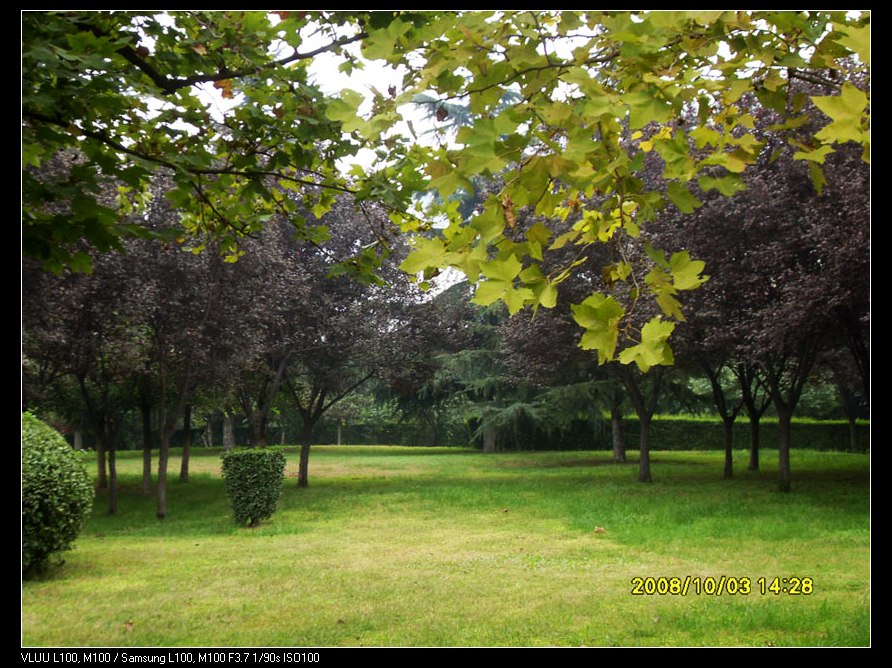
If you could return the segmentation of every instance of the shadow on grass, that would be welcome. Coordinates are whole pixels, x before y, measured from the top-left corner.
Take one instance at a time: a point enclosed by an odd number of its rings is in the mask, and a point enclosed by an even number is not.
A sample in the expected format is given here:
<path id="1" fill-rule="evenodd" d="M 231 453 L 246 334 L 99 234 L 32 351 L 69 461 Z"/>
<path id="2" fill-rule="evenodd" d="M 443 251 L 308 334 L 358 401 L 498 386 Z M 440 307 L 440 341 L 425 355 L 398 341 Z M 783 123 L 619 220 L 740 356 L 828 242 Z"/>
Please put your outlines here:
<path id="1" fill-rule="evenodd" d="M 461 524 L 472 516 L 511 512 L 509 521 L 559 521 L 572 531 L 590 531 L 593 524 L 624 528 L 617 540 L 671 541 L 683 535 L 689 522 L 713 522 L 729 530 L 759 517 L 766 523 L 794 527 L 798 520 L 819 510 L 831 525 L 861 527 L 869 510 L 869 470 L 846 463 L 837 468 L 817 460 L 805 460 L 801 471 L 794 469 L 792 494 L 777 493 L 777 471 L 750 472 L 740 467 L 734 480 L 722 480 L 721 460 L 658 455 L 653 461 L 654 484 L 637 483 L 637 460 L 615 465 L 610 455 L 585 457 L 556 453 L 534 453 L 511 457 L 485 456 L 471 458 L 465 467 L 424 470 L 421 474 L 377 471 L 371 461 L 367 468 L 350 470 L 336 477 L 311 477 L 309 488 L 298 488 L 293 477 L 286 478 L 278 511 L 269 522 L 251 532 L 256 535 L 300 534 L 367 517 L 383 520 L 409 514 Z M 100 493 L 85 534 L 97 538 L 186 536 L 246 536 L 248 531 L 235 525 L 222 479 L 203 473 L 187 484 L 171 481 L 169 488 L 169 514 L 163 521 L 155 518 L 155 495 L 143 495 L 139 476 L 122 476 L 118 516 L 106 515 L 107 493 Z M 657 526 L 665 527 L 657 537 L 647 535 Z"/>

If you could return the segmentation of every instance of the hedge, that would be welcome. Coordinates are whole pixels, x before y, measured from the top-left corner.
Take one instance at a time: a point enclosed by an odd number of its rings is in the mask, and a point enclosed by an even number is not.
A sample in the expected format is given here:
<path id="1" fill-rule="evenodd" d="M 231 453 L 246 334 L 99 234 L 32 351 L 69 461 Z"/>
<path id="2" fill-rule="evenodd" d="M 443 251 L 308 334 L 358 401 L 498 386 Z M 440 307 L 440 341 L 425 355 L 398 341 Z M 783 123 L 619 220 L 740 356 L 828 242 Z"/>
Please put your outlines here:
<path id="1" fill-rule="evenodd" d="M 241 525 L 248 523 L 253 527 L 272 516 L 276 509 L 281 492 L 286 460 L 284 453 L 277 448 L 254 448 L 250 449 L 235 449 L 222 453 L 222 471 L 227 491 L 231 501 L 236 522 Z"/>
<path id="2" fill-rule="evenodd" d="M 90 477 L 76 453 L 58 432 L 29 413 L 23 413 L 22 421 L 22 573 L 27 574 L 43 570 L 52 555 L 70 548 L 92 509 L 94 492 Z"/>
<path id="3" fill-rule="evenodd" d="M 720 450 L 724 448 L 724 428 L 721 422 L 711 419 L 668 417 L 657 417 L 652 421 L 649 434 L 651 448 L 655 450 Z M 849 427 L 845 421 L 830 421 L 794 420 L 792 427 L 792 447 L 826 451 L 849 451 Z M 778 446 L 778 422 L 773 419 L 763 419 L 760 423 L 760 448 L 772 449 Z M 746 418 L 735 421 L 733 435 L 735 448 L 748 448 L 750 443 L 749 422 Z M 637 446 L 640 430 L 637 418 L 627 418 L 624 422 L 627 447 L 634 450 Z M 870 425 L 859 423 L 856 428 L 860 452 L 869 450 L 870 434 Z"/>

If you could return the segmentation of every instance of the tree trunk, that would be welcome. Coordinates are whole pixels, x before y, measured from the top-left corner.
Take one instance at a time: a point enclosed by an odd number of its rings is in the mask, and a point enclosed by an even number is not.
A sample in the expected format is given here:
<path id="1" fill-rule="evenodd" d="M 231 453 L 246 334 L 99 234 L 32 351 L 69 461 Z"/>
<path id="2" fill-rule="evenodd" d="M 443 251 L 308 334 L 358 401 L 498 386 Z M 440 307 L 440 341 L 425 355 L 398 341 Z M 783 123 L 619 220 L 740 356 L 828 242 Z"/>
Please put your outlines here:
<path id="1" fill-rule="evenodd" d="M 618 366 L 615 371 L 623 384 L 629 399 L 639 420 L 640 433 L 639 456 L 639 482 L 650 483 L 652 479 L 650 467 L 649 446 L 649 430 L 652 418 L 657 406 L 660 390 L 665 374 L 665 367 L 654 367 L 648 376 L 650 386 L 645 395 L 634 371 L 628 367 Z"/>
<path id="2" fill-rule="evenodd" d="M 81 427 L 73 427 L 73 446 L 75 450 L 79 450 L 83 449 L 83 431 Z"/>
<path id="3" fill-rule="evenodd" d="M 337 444 L 338 446 L 342 445 L 342 425 L 340 421 L 339 420 L 337 427 Z"/>
<path id="4" fill-rule="evenodd" d="M 743 401 L 750 424 L 750 452 L 748 468 L 751 471 L 758 471 L 760 466 L 759 457 L 760 435 L 760 420 L 772 401 L 770 393 L 766 392 L 765 385 L 758 366 L 753 363 L 740 363 L 732 368 L 739 381 Z"/>
<path id="5" fill-rule="evenodd" d="M 113 515 L 117 514 L 118 504 L 118 492 L 119 488 L 116 467 L 116 448 L 113 436 L 107 446 L 107 450 L 109 473 L 109 503 L 108 514 Z"/>
<path id="6" fill-rule="evenodd" d="M 626 455 L 623 419 L 622 411 L 617 405 L 611 408 L 611 427 L 612 433 L 613 455 L 614 462 L 619 463 L 626 463 L 627 459 Z"/>
<path id="7" fill-rule="evenodd" d="M 150 494 L 152 486 L 151 474 L 152 464 L 152 434 L 151 405 L 147 402 L 141 402 L 142 427 L 143 435 L 143 465 L 142 488 L 144 494 Z"/>
<path id="8" fill-rule="evenodd" d="M 299 487 L 308 487 L 308 463 L 310 450 L 313 438 L 313 425 L 304 423 L 302 438 L 302 442 L 299 461 L 298 482 Z"/>
<path id="9" fill-rule="evenodd" d="M 650 468 L 649 445 L 649 429 L 651 422 L 651 415 L 639 413 L 640 435 L 640 457 L 638 481 L 646 483 L 652 482 L 652 478 Z"/>
<path id="10" fill-rule="evenodd" d="M 723 418 L 724 434 L 724 469 L 723 478 L 728 480 L 733 478 L 733 437 L 734 417 Z"/>
<path id="11" fill-rule="evenodd" d="M 860 446 L 858 441 L 857 424 L 855 415 L 850 415 L 847 419 L 848 423 L 849 439 L 849 446 L 850 452 L 855 453 L 860 452 Z"/>
<path id="12" fill-rule="evenodd" d="M 252 447 L 266 447 L 268 444 L 267 429 L 267 420 L 265 416 L 256 419 L 251 421 L 252 431 Z"/>
<path id="13" fill-rule="evenodd" d="M 97 434 L 96 442 L 98 475 L 97 480 L 97 490 L 108 489 L 107 460 L 105 445 L 102 441 L 102 438 Z"/>
<path id="14" fill-rule="evenodd" d="M 760 415 L 750 415 L 749 419 L 750 427 L 750 450 L 748 470 L 753 471 L 759 471 L 760 465 L 759 457 L 760 439 Z"/>
<path id="15" fill-rule="evenodd" d="M 788 493 L 791 489 L 790 453 L 792 442 L 792 432 L 791 427 L 792 417 L 815 362 L 818 350 L 819 338 L 814 335 L 805 337 L 798 342 L 795 353 L 780 355 L 763 362 L 770 392 L 778 416 L 779 442 L 779 491 Z"/>
<path id="16" fill-rule="evenodd" d="M 788 493 L 791 489 L 791 469 L 790 462 L 792 410 L 786 407 L 781 407 L 775 401 L 778 418 L 779 440 L 779 469 L 780 473 L 779 484 L 779 491 Z"/>
<path id="17" fill-rule="evenodd" d="M 223 446 L 225 450 L 231 450 L 235 447 L 234 426 L 234 414 L 228 409 L 224 410 L 223 429 Z"/>
<path id="18" fill-rule="evenodd" d="M 184 408 L 183 417 L 183 425 L 182 452 L 180 474 L 180 482 L 187 483 L 189 480 L 189 470 L 191 443 L 192 438 L 191 429 L 191 419 L 192 409 L 189 404 Z"/>
<path id="19" fill-rule="evenodd" d="M 838 381 L 837 386 L 837 391 L 842 409 L 848 425 L 848 430 L 849 450 L 854 453 L 860 451 L 857 434 L 856 422 L 860 412 L 861 404 L 856 394 L 842 383 Z"/>
<path id="20" fill-rule="evenodd" d="M 166 493 L 167 485 L 167 474 L 170 446 L 170 434 L 169 430 L 162 428 L 159 435 L 159 453 L 157 483 L 157 505 L 156 516 L 160 519 L 165 519 L 167 512 L 167 497 Z"/>
<path id="21" fill-rule="evenodd" d="M 489 428 L 484 431 L 484 437 L 483 452 L 489 453 L 496 451 L 496 432 L 493 428 Z"/>

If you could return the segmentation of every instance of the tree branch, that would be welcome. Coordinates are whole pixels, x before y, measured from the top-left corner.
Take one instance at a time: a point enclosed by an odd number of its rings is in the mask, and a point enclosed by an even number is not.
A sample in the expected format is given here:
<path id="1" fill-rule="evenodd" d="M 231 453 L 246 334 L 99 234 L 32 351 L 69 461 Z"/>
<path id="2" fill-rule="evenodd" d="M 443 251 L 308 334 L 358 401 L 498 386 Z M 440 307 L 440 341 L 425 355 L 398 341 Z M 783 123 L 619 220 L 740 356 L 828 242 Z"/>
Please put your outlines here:
<path id="1" fill-rule="evenodd" d="M 791 78 L 797 78 L 804 81 L 818 85 L 831 87 L 835 90 L 839 90 L 841 85 L 837 82 L 830 79 L 811 72 L 805 72 L 791 68 L 788 68 L 788 76 Z"/>
<path id="2" fill-rule="evenodd" d="M 294 177 L 284 173 L 260 170 L 237 170 L 225 168 L 198 168 L 180 165 L 164 158 L 147 154 L 128 147 L 111 137 L 105 132 L 75 126 L 80 133 L 87 137 L 98 141 L 115 150 L 144 161 L 167 167 L 175 171 L 182 172 L 197 176 L 202 175 L 231 175 L 247 178 L 272 177 L 298 184 L 338 191 L 351 194 L 358 192 L 346 186 L 321 183 Z M 27 110 L 22 110 L 23 117 L 67 129 L 73 125 L 58 117 L 51 117 Z"/>
<path id="3" fill-rule="evenodd" d="M 289 56 L 260 65 L 232 70 L 225 67 L 211 74 L 198 74 L 187 77 L 170 77 L 163 74 L 142 57 L 129 44 L 116 50 L 125 60 L 139 69 L 166 95 L 171 95 L 183 88 L 200 83 L 206 83 L 240 78 L 287 65 L 297 61 L 311 59 L 320 54 L 335 50 L 368 37 L 368 33 L 362 31 L 353 36 L 339 38 L 328 44 L 307 52 L 300 52 L 296 50 Z M 88 28 L 96 37 L 110 37 L 109 33 L 96 26 L 91 24 Z"/>
<path id="4" fill-rule="evenodd" d="M 368 380 L 373 377 L 375 371 L 369 371 L 366 375 L 343 391 L 328 402 L 324 406 L 319 413 L 320 415 L 326 411 L 339 401 L 348 395 L 357 388 Z"/>

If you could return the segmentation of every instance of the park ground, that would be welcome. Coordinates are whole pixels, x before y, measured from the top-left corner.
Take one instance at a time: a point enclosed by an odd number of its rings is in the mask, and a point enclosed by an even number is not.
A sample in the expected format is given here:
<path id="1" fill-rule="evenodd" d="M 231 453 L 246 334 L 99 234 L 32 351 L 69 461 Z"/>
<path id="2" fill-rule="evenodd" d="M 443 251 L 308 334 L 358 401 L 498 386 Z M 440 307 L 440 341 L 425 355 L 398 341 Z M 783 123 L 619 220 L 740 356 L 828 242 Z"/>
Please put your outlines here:
<path id="1" fill-rule="evenodd" d="M 654 484 L 636 483 L 636 452 L 627 465 L 613 464 L 607 452 L 523 452 L 488 454 L 460 449 L 326 446 L 312 449 L 309 488 L 296 487 L 297 449 L 288 449 L 287 475 L 278 512 L 257 529 L 236 527 L 220 475 L 219 450 L 193 450 L 191 482 L 171 484 L 168 519 L 154 519 L 154 498 L 141 494 L 141 454 L 119 453 L 122 490 L 119 515 L 109 518 L 103 494 L 73 550 L 46 574 L 22 585 L 22 646 L 243 646 L 266 647 L 374 646 L 860 646 L 870 645 L 870 464 L 868 455 L 800 450 L 793 453 L 793 492 L 776 492 L 776 451 L 764 452 L 762 472 L 746 472 L 747 452 L 735 453 L 736 479 L 722 481 L 722 452 L 660 452 L 653 454 Z M 645 594 L 632 594 L 636 581 Z"/>

